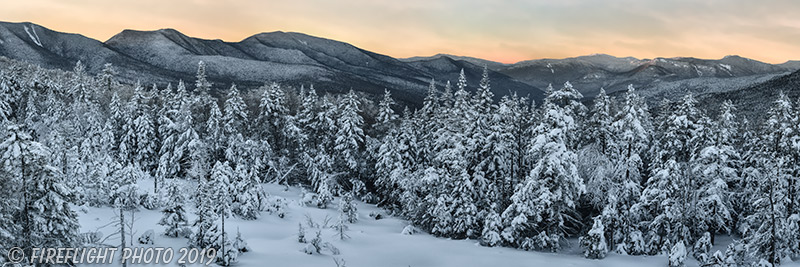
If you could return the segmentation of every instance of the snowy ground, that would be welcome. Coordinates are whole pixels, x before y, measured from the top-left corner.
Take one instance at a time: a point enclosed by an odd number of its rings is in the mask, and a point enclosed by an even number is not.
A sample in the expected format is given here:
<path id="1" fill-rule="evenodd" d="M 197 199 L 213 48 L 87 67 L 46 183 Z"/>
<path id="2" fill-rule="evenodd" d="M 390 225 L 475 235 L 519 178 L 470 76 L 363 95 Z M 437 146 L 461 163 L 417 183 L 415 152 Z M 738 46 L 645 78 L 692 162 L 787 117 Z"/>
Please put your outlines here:
<path id="1" fill-rule="evenodd" d="M 324 250 L 322 255 L 309 255 L 303 252 L 305 245 L 297 242 L 298 223 L 305 224 L 309 215 L 316 223 L 322 223 L 326 217 L 330 218 L 329 225 L 333 225 L 338 215 L 336 208 L 338 197 L 328 209 L 300 206 L 301 188 L 291 187 L 287 190 L 284 186 L 265 184 L 264 189 L 273 196 L 285 197 L 289 202 L 285 218 L 280 218 L 274 214 L 265 213 L 257 220 L 249 221 L 233 218 L 226 220 L 226 228 L 230 236 L 234 237 L 238 229 L 253 251 L 240 255 L 237 266 L 336 266 L 333 258 L 344 259 L 349 267 L 365 266 L 369 267 L 380 266 L 557 266 L 667 266 L 666 256 L 628 256 L 611 253 L 603 260 L 591 260 L 583 258 L 580 247 L 574 245 L 557 254 L 525 251 L 508 248 L 490 248 L 480 246 L 477 240 L 452 240 L 434 237 L 424 233 L 409 235 L 400 234 L 408 223 L 404 220 L 385 215 L 384 211 L 373 205 L 357 202 L 359 221 L 349 225 L 349 239 L 340 240 L 332 228 L 322 228 L 322 240 L 331 243 L 341 251 L 338 256 Z M 155 247 L 171 247 L 177 252 L 179 248 L 186 247 L 187 239 L 165 237 L 161 233 L 165 229 L 157 224 L 162 214 L 157 210 L 142 210 L 136 213 L 135 238 L 151 228 L 156 232 Z M 117 211 L 110 208 L 88 208 L 78 214 L 83 232 L 92 231 L 112 221 Z M 714 249 L 723 249 L 730 241 L 730 237 L 718 237 L 719 243 Z M 306 239 L 315 237 L 316 229 L 306 228 Z M 152 190 L 152 183 L 142 181 L 142 190 Z M 385 218 L 377 220 L 370 217 L 369 213 L 381 213 Z M 106 235 L 114 231 L 113 225 L 100 229 Z M 119 244 L 118 237 L 108 238 L 106 243 Z M 188 208 L 190 221 L 194 220 L 194 208 Z M 195 191 L 193 185 L 186 185 L 186 193 Z M 687 266 L 699 266 L 694 260 L 690 260 Z M 147 245 L 140 245 L 134 240 L 134 247 Z"/>

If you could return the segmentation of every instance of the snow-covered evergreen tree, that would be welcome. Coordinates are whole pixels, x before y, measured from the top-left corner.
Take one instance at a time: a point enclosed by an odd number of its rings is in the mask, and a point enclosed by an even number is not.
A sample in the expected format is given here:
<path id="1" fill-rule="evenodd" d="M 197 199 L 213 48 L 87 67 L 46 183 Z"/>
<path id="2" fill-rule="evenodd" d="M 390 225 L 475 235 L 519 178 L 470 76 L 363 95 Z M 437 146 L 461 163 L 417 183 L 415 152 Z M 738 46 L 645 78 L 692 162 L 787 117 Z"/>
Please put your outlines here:
<path id="1" fill-rule="evenodd" d="M 698 208 L 693 221 L 698 231 L 708 231 L 712 233 L 709 241 L 713 243 L 713 236 L 718 232 L 729 232 L 732 225 L 734 211 L 730 200 L 731 194 L 728 185 L 739 181 L 739 154 L 734 147 L 734 142 L 736 126 L 735 118 L 732 112 L 733 108 L 731 102 L 725 102 L 722 107 L 718 124 L 713 127 L 715 138 L 694 157 L 693 164 L 693 173 L 697 176 L 696 195 Z"/>
<path id="2" fill-rule="evenodd" d="M 581 245 L 584 249 L 584 256 L 591 259 L 603 259 L 606 255 L 608 251 L 607 244 L 605 237 L 605 230 L 603 225 L 603 221 L 599 216 L 594 219 L 593 225 L 590 231 L 584 236 L 580 238 Z"/>
<path id="3" fill-rule="evenodd" d="M 212 84 L 208 81 L 206 73 L 206 65 L 204 61 L 199 61 L 196 76 L 195 90 L 195 94 L 204 97 L 208 96 L 210 92 Z"/>
<path id="4" fill-rule="evenodd" d="M 582 138 L 581 143 L 591 144 L 595 144 L 602 155 L 608 155 L 614 149 L 616 145 L 614 141 L 612 124 L 613 122 L 611 104 L 611 100 L 606 94 L 605 90 L 601 87 L 600 91 L 593 101 L 593 105 L 585 129 L 585 136 Z"/>
<path id="5" fill-rule="evenodd" d="M 190 245 L 200 248 L 213 248 L 217 250 L 217 263 L 226 267 L 237 260 L 238 251 L 233 246 L 231 241 L 225 231 L 225 218 L 230 216 L 232 211 L 231 182 L 233 171 L 227 162 L 216 162 L 210 176 L 209 180 L 200 183 L 198 195 L 196 197 L 198 202 L 197 213 L 198 217 L 194 224 L 197 228 L 190 240 Z M 221 224 L 217 224 L 217 220 L 221 220 Z"/>
<path id="6" fill-rule="evenodd" d="M 234 187 L 233 206 L 233 213 L 244 219 L 252 220 L 258 218 L 262 209 L 262 202 L 266 201 L 266 195 L 261 187 L 257 177 L 252 173 L 250 171 L 246 164 L 237 164 L 233 176 L 233 181 L 232 186 Z"/>
<path id="7" fill-rule="evenodd" d="M 333 200 L 333 186 L 335 182 L 334 180 L 335 176 L 332 172 L 333 163 L 333 159 L 321 144 L 316 151 L 317 155 L 306 155 L 310 159 L 306 161 L 309 163 L 308 170 L 312 184 L 314 187 L 319 199 L 319 208 L 326 208 L 329 203 Z"/>
<path id="8" fill-rule="evenodd" d="M 677 242 L 670 250 L 669 257 L 669 267 L 681 267 L 685 266 L 685 262 L 687 254 L 687 250 L 682 240 Z"/>
<path id="9" fill-rule="evenodd" d="M 358 219 L 357 207 L 354 202 L 353 194 L 349 192 L 343 195 L 340 200 L 338 209 L 341 215 L 345 220 L 346 222 L 351 223 L 355 223 Z"/>
<path id="10" fill-rule="evenodd" d="M 578 198 L 585 190 L 583 182 L 577 171 L 575 153 L 570 150 L 567 144 L 570 133 L 575 129 L 574 120 L 563 107 L 550 101 L 560 99 L 556 96 L 563 94 L 561 90 L 550 95 L 544 104 L 544 116 L 534 130 L 536 134 L 531 143 L 529 154 L 535 158 L 535 164 L 523 183 L 517 186 L 511 198 L 511 205 L 504 211 L 502 216 L 505 227 L 503 234 L 504 239 L 512 245 L 526 249 L 533 249 L 557 251 L 571 222 L 575 220 L 574 209 Z"/>
<path id="11" fill-rule="evenodd" d="M 646 103 L 636 94 L 633 86 L 629 85 L 620 109 L 612 126 L 615 149 L 612 149 L 608 155 L 614 166 L 612 175 L 609 180 L 607 196 L 610 196 L 603 211 L 607 216 L 603 216 L 608 240 L 612 248 L 618 251 L 626 249 L 625 253 L 632 254 L 639 254 L 643 252 L 639 245 L 641 233 L 635 234 L 636 229 L 635 224 L 639 220 L 634 220 L 636 216 L 631 213 L 631 208 L 639 201 L 642 189 L 641 185 L 645 178 L 646 151 L 650 143 L 652 127 Z"/>
<path id="12" fill-rule="evenodd" d="M 258 120 L 260 127 L 260 131 L 261 136 L 265 136 L 270 144 L 278 144 L 285 141 L 281 135 L 281 130 L 283 127 L 285 116 L 290 113 L 286 105 L 286 93 L 277 83 L 273 83 L 268 87 L 262 87 L 264 91 L 260 100 Z M 316 96 L 312 85 L 311 91 Z M 311 104 L 310 102 L 305 105 Z"/>
<path id="13" fill-rule="evenodd" d="M 156 138 L 156 128 L 155 123 L 151 114 L 152 110 L 150 94 L 146 92 L 140 87 L 136 87 L 139 89 L 134 91 L 134 95 L 131 101 L 132 109 L 128 112 L 134 112 L 134 117 L 132 130 L 135 136 L 135 162 L 139 164 L 142 169 L 150 173 L 155 170 L 156 164 L 158 144 Z M 158 179 L 154 179 L 155 185 L 154 190 L 159 190 Z"/>
<path id="14" fill-rule="evenodd" d="M 501 230 L 502 226 L 502 220 L 499 214 L 495 211 L 496 205 L 492 205 L 487 214 L 484 221 L 483 226 L 480 243 L 485 246 L 493 247 L 502 244 L 502 239 L 500 235 Z"/>
<path id="15" fill-rule="evenodd" d="M 684 233 L 684 210 L 682 204 L 682 194 L 686 189 L 682 187 L 686 185 L 686 179 L 684 171 L 676 161 L 672 160 L 668 160 L 647 181 L 639 202 L 635 204 L 631 209 L 633 213 L 637 216 L 636 220 L 643 222 L 645 226 L 643 230 L 647 239 L 646 252 L 650 254 L 657 254 L 665 249 L 665 244 L 682 238 Z"/>
<path id="16" fill-rule="evenodd" d="M 208 119 L 206 122 L 206 135 L 207 143 L 211 152 L 210 155 L 212 160 L 222 159 L 224 154 L 225 143 L 224 137 L 225 137 L 224 133 L 222 117 L 223 116 L 215 100 L 214 102 L 210 104 L 211 107 Z"/>
<path id="17" fill-rule="evenodd" d="M 66 186 L 62 175 L 49 164 L 49 149 L 33 139 L 24 129 L 12 124 L 8 126 L 6 130 L 7 136 L 0 145 L 1 160 L 5 179 L 2 184 L 7 194 L 3 198 L 2 210 L 9 215 L 15 215 L 16 226 L 8 225 L 8 218 L 4 216 L 0 217 L 0 224 L 2 232 L 0 239 L 6 240 L 28 251 L 33 247 L 52 247 L 77 245 L 77 232 L 79 227 L 76 214 L 69 205 L 74 202 L 72 190 Z"/>
<path id="18" fill-rule="evenodd" d="M 335 150 L 338 156 L 337 159 L 343 167 L 353 175 L 357 175 L 359 170 L 360 154 L 360 148 L 364 141 L 363 124 L 363 117 L 359 114 L 361 111 L 360 107 L 360 102 L 355 92 L 351 90 L 341 101 L 338 108 L 340 114 L 336 122 L 336 129 Z"/>
<path id="19" fill-rule="evenodd" d="M 751 160 L 755 162 L 756 168 L 747 172 L 752 181 L 749 185 L 751 189 L 749 196 L 751 202 L 750 213 L 745 219 L 745 240 L 753 257 L 763 260 L 774 265 L 780 264 L 782 259 L 792 250 L 787 248 L 792 238 L 796 237 L 796 233 L 788 231 L 790 213 L 788 209 L 790 199 L 788 195 L 791 177 L 790 167 L 791 163 L 791 143 L 790 138 L 793 131 L 794 120 L 792 104 L 782 92 L 768 112 L 769 116 L 764 124 L 764 134 L 760 139 L 760 151 L 755 152 Z"/>
<path id="20" fill-rule="evenodd" d="M 234 83 L 229 90 L 228 96 L 224 104 L 224 115 L 222 119 L 223 130 L 226 137 L 231 137 L 237 134 L 246 134 L 246 130 L 245 127 L 248 121 L 247 108 L 235 84 Z"/>
<path id="21" fill-rule="evenodd" d="M 383 98 L 379 103 L 378 108 L 378 114 L 376 115 L 374 128 L 380 133 L 387 133 L 390 129 L 394 128 L 393 123 L 398 119 L 398 115 L 394 113 L 393 107 L 396 103 L 392 98 L 389 90 L 385 90 Z"/>
<path id="22" fill-rule="evenodd" d="M 163 215 L 158 224 L 166 227 L 164 234 L 171 237 L 186 237 L 189 232 L 187 228 L 188 220 L 185 207 L 186 203 L 186 197 L 181 187 L 175 182 L 170 182 L 165 186 L 165 191 L 169 199 L 166 204 L 166 206 L 161 210 Z"/>

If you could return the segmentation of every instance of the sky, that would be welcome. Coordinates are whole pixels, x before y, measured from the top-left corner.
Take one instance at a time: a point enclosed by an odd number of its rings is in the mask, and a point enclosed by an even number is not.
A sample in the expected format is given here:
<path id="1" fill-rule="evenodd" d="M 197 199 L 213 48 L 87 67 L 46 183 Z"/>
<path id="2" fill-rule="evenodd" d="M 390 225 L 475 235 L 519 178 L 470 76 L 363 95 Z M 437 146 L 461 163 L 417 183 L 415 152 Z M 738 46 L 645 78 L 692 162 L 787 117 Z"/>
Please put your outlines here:
<path id="1" fill-rule="evenodd" d="M 400 58 L 431 55 L 442 53 L 482 58 L 507 63 L 540 58 L 563 58 L 597 53 L 644 58 L 685 56 L 703 58 L 720 58 L 726 55 L 738 55 L 772 63 L 782 63 L 791 59 L 800 59 L 800 3 L 796 0 L 488 0 L 118 0 L 0 0 L 0 20 L 16 22 L 29 21 L 57 31 L 78 33 L 103 41 L 125 29 L 150 30 L 173 28 L 189 36 L 236 42 L 259 32 L 290 31 L 347 42 L 363 49 Z"/>

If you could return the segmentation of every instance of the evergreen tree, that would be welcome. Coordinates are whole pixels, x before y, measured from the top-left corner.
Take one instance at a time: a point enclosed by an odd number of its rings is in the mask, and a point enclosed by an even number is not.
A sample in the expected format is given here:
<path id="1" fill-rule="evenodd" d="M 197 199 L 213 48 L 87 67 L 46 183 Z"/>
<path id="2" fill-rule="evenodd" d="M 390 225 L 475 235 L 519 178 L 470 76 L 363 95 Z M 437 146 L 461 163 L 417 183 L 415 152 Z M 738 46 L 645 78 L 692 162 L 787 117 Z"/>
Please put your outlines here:
<path id="1" fill-rule="evenodd" d="M 101 71 L 98 75 L 98 79 L 104 91 L 98 93 L 103 93 L 112 92 L 114 87 L 118 85 L 115 77 L 118 73 L 114 68 L 112 63 L 106 63 Z"/>
<path id="2" fill-rule="evenodd" d="M 629 85 L 620 109 L 612 125 L 613 143 L 617 145 L 608 154 L 614 166 L 607 193 L 609 197 L 603 212 L 604 224 L 607 230 L 606 236 L 612 247 L 618 251 L 628 249 L 624 253 L 637 254 L 644 252 L 638 246 L 640 234 L 633 234 L 636 229 L 634 217 L 638 217 L 631 213 L 631 208 L 639 201 L 642 189 L 641 185 L 645 180 L 646 164 L 646 151 L 651 139 L 650 133 L 652 129 L 646 103 L 636 94 L 633 86 Z"/>
<path id="3" fill-rule="evenodd" d="M 198 67 L 196 75 L 195 93 L 203 98 L 208 97 L 209 95 L 212 84 L 207 80 L 206 69 L 206 64 L 202 61 L 198 61 Z"/>
<path id="4" fill-rule="evenodd" d="M 262 96 L 260 100 L 258 121 L 261 128 L 261 135 L 267 137 L 267 141 L 271 144 L 278 144 L 285 141 L 281 135 L 281 130 L 283 127 L 285 116 L 289 114 L 289 111 L 286 105 L 286 95 L 283 89 L 276 83 L 272 83 L 269 87 L 264 87 Z M 312 86 L 311 90 L 314 95 L 316 95 Z M 277 147 L 278 151 L 283 147 Z"/>
<path id="5" fill-rule="evenodd" d="M 444 90 L 439 98 L 441 102 L 441 106 L 442 106 L 446 109 L 452 108 L 453 104 L 454 98 L 452 90 L 452 85 L 451 87 L 450 81 L 447 81 L 445 85 Z"/>
<path id="6" fill-rule="evenodd" d="M 339 208 L 340 216 L 342 216 L 346 222 L 355 223 L 358 219 L 357 207 L 353 201 L 354 201 L 352 193 L 349 192 L 344 194 L 340 200 L 339 204 Z"/>
<path id="7" fill-rule="evenodd" d="M 536 135 L 532 141 L 529 153 L 537 160 L 523 183 L 517 186 L 511 198 L 511 205 L 504 211 L 502 216 L 505 227 L 502 237 L 509 243 L 520 248 L 557 251 L 564 238 L 564 233 L 569 231 L 568 224 L 575 221 L 575 201 L 585 190 L 582 180 L 577 171 L 575 153 L 568 148 L 567 143 L 569 133 L 574 130 L 574 119 L 561 107 L 546 99 L 544 106 L 544 116 L 534 131 Z M 564 93 L 559 91 L 550 95 L 548 99 L 558 99 L 554 96 Z"/>
<path id="8" fill-rule="evenodd" d="M 697 190 L 696 195 L 698 208 L 692 223 L 696 224 L 699 231 L 707 231 L 711 232 L 710 243 L 714 241 L 713 235 L 719 232 L 729 232 L 732 224 L 733 216 L 733 210 L 730 198 L 730 188 L 727 186 L 739 180 L 739 154 L 733 147 L 733 135 L 736 127 L 735 122 L 735 116 L 731 113 L 733 108 L 731 102 L 725 102 L 722 107 L 719 123 L 713 127 L 716 138 L 700 151 L 693 161 L 693 171 L 697 176 Z"/>
<path id="9" fill-rule="evenodd" d="M 360 158 L 360 148 L 364 140 L 364 134 L 362 129 L 363 123 L 363 119 L 360 114 L 361 110 L 359 106 L 360 102 L 352 89 L 341 101 L 338 108 L 340 115 L 336 121 L 336 129 L 335 150 L 341 165 L 352 175 L 358 175 Z"/>
<path id="10" fill-rule="evenodd" d="M 489 210 L 484 220 L 480 243 L 485 246 L 492 247 L 499 245 L 502 241 L 500 234 L 502 226 L 502 221 L 500 216 L 495 210 L 495 204 Z"/>
<path id="11" fill-rule="evenodd" d="M 647 185 L 642 194 L 641 205 L 636 208 L 649 207 L 649 215 L 642 218 L 645 223 L 649 223 L 651 253 L 655 253 L 655 247 L 662 247 L 665 251 L 669 249 L 663 239 L 665 236 L 671 245 L 679 241 L 685 243 L 692 243 L 704 230 L 698 229 L 699 224 L 694 224 L 693 219 L 698 214 L 697 195 L 699 183 L 697 175 L 693 173 L 690 162 L 704 145 L 708 143 L 710 135 L 709 121 L 696 107 L 697 102 L 690 93 L 681 100 L 673 111 L 662 117 L 662 122 L 654 153 L 656 158 L 652 172 L 653 176 L 647 181 Z"/>
<path id="12" fill-rule="evenodd" d="M 683 220 L 684 210 L 682 204 L 682 195 L 687 189 L 683 188 L 686 184 L 686 178 L 683 170 L 678 163 L 673 160 L 668 160 L 647 180 L 645 189 L 643 191 L 639 202 L 632 207 L 632 212 L 638 216 L 636 220 L 643 223 L 647 239 L 646 252 L 652 254 L 656 254 L 662 251 L 670 249 L 666 245 L 674 240 L 682 239 L 684 235 L 685 225 Z"/>
<path id="13" fill-rule="evenodd" d="M 396 104 L 394 100 L 391 98 L 391 94 L 389 90 L 385 90 L 383 98 L 380 102 L 378 106 L 378 113 L 375 119 L 376 120 L 374 128 L 380 133 L 387 133 L 390 129 L 394 128 L 392 124 L 399 118 L 392 108 Z"/>
<path id="14" fill-rule="evenodd" d="M 165 191 L 169 198 L 166 207 L 162 211 L 163 215 L 158 224 L 166 227 L 164 234 L 171 237 L 189 237 L 185 235 L 189 232 L 186 228 L 188 221 L 184 206 L 186 203 L 186 197 L 183 192 L 181 187 L 175 182 L 171 182 L 165 187 Z"/>
<path id="15" fill-rule="evenodd" d="M 553 90 L 552 87 L 547 88 L 549 92 L 546 96 L 545 101 L 560 107 L 567 116 L 572 119 L 572 125 L 573 129 L 567 132 L 566 140 L 567 146 L 571 149 L 576 149 L 580 142 L 579 132 L 577 130 L 581 129 L 582 125 L 582 120 L 586 113 L 586 107 L 579 101 L 584 97 L 579 91 L 574 88 L 570 82 L 565 82 L 562 88 L 558 90 Z M 542 111 L 547 111 L 546 103 Z"/>
<path id="16" fill-rule="evenodd" d="M 1 159 L 6 179 L 1 183 L 8 194 L 4 196 L 2 210 L 15 217 L 16 225 L 8 225 L 9 221 L 5 216 L 0 217 L 0 225 L 3 229 L 0 239 L 7 240 L 23 249 L 28 253 L 32 247 L 52 247 L 77 245 L 77 232 L 79 227 L 76 214 L 69 205 L 74 201 L 72 191 L 66 187 L 60 173 L 48 163 L 49 152 L 48 148 L 37 142 L 24 130 L 20 129 L 17 125 L 9 125 L 6 130 L 7 135 L 4 141 L 0 143 Z"/>
<path id="17" fill-rule="evenodd" d="M 238 252 L 233 246 L 225 231 L 225 218 L 230 216 L 232 211 L 231 182 L 233 171 L 227 162 L 216 162 L 211 172 L 209 181 L 201 183 L 197 198 L 199 203 L 197 209 L 198 219 L 194 222 L 197 229 L 190 240 L 190 244 L 195 247 L 202 248 L 213 248 L 217 250 L 217 263 L 224 266 L 227 266 L 235 262 Z M 221 219 L 221 225 L 216 224 L 217 219 Z"/>
<path id="18" fill-rule="evenodd" d="M 150 104 L 151 97 L 141 87 L 137 87 L 140 89 L 135 91 L 132 101 L 133 109 L 131 110 L 136 116 L 133 122 L 133 126 L 132 130 L 134 135 L 135 151 L 134 155 L 135 162 L 139 164 L 142 169 L 149 173 L 154 173 L 157 162 L 153 159 L 159 158 L 157 157 L 158 144 L 156 138 L 156 127 L 151 115 L 152 108 Z M 154 180 L 154 191 L 157 192 L 160 187 L 157 177 Z"/>
<path id="19" fill-rule="evenodd" d="M 460 73 L 457 82 L 457 86 L 458 90 L 465 90 L 467 85 L 467 83 L 465 73 L 463 67 L 460 71 Z"/>
<path id="20" fill-rule="evenodd" d="M 189 240 L 189 246 L 197 248 L 209 248 L 221 234 L 219 227 L 216 223 L 219 220 L 220 216 L 215 209 L 215 203 L 210 202 L 211 194 L 211 189 L 209 185 L 210 182 L 202 179 L 198 185 L 198 191 L 195 197 L 197 204 L 196 212 L 197 218 L 193 223 L 195 230 Z"/>
<path id="21" fill-rule="evenodd" d="M 215 100 L 211 105 L 210 115 L 206 123 L 206 137 L 209 148 L 211 152 L 210 155 L 212 160 L 223 159 L 225 145 L 224 142 L 224 135 L 222 121 L 222 114 Z"/>
<path id="22" fill-rule="evenodd" d="M 484 66 L 482 77 L 480 81 L 473 100 L 474 101 L 473 105 L 476 107 L 478 114 L 483 114 L 488 115 L 493 111 L 492 108 L 494 95 L 491 91 L 490 81 L 488 67 Z M 463 81 L 466 83 L 466 80 Z M 462 73 L 463 75 L 463 68 Z"/>
<path id="23" fill-rule="evenodd" d="M 220 253 L 217 256 L 217 261 L 220 265 L 227 266 L 236 261 L 236 255 L 239 253 L 232 246 L 225 229 L 225 219 L 231 215 L 232 209 L 232 200 L 231 193 L 233 190 L 230 182 L 233 175 L 233 171 L 227 162 L 224 163 L 216 162 L 212 171 L 210 181 L 206 185 L 209 199 L 207 200 L 215 205 L 215 210 L 219 215 L 221 222 L 220 229 L 221 233 L 213 246 L 219 248 Z"/>
<path id="24" fill-rule="evenodd" d="M 313 149 L 320 144 L 318 138 L 323 133 L 318 129 L 319 123 L 316 119 L 319 111 L 319 98 L 312 84 L 307 94 L 303 96 L 303 100 L 297 114 L 297 122 L 303 130 L 309 137 L 307 146 L 305 147 Z"/>
<path id="25" fill-rule="evenodd" d="M 687 253 L 686 248 L 683 241 L 679 241 L 670 249 L 669 258 L 669 267 L 681 267 L 685 266 L 685 261 Z"/>
<path id="26" fill-rule="evenodd" d="M 746 224 L 745 238 L 753 256 L 774 265 L 780 264 L 783 257 L 791 251 L 788 245 L 796 233 L 790 232 L 788 227 L 790 214 L 788 208 L 790 200 L 788 195 L 791 177 L 790 166 L 790 153 L 791 141 L 789 141 L 793 123 L 793 107 L 785 94 L 781 93 L 768 112 L 769 116 L 764 125 L 764 134 L 761 138 L 761 148 L 754 157 L 756 168 L 747 174 L 754 180 L 749 185 L 752 191 L 749 195 L 752 202 L 750 209 L 751 213 L 745 218 Z"/>
<path id="27" fill-rule="evenodd" d="M 606 255 L 608 251 L 607 244 L 605 238 L 605 232 L 602 219 L 598 217 L 595 217 L 593 225 L 591 229 L 585 236 L 580 238 L 580 242 L 582 247 L 584 247 L 584 257 L 592 259 L 603 259 Z"/>
<path id="28" fill-rule="evenodd" d="M 326 208 L 329 203 L 333 200 L 333 196 L 332 187 L 334 182 L 334 175 L 332 174 L 333 160 L 324 147 L 320 145 L 316 151 L 316 155 L 306 155 L 307 158 L 308 170 L 312 184 L 319 198 L 319 208 Z"/>
<path id="29" fill-rule="evenodd" d="M 227 99 L 224 104 L 224 117 L 222 118 L 224 129 L 224 133 L 226 137 L 234 136 L 237 134 L 246 134 L 245 127 L 247 124 L 247 107 L 241 97 L 235 84 L 230 87 Z"/>
<path id="30" fill-rule="evenodd" d="M 234 171 L 234 180 L 233 185 L 234 189 L 233 206 L 233 213 L 244 219 L 252 220 L 256 219 L 260 216 L 260 212 L 262 208 L 262 202 L 266 201 L 266 195 L 257 179 L 253 173 L 251 173 L 246 164 L 237 164 L 236 168 Z"/>
<path id="31" fill-rule="evenodd" d="M 611 99 L 606 94 L 605 90 L 602 87 L 599 94 L 595 97 L 588 121 L 586 127 L 586 136 L 582 138 L 581 143 L 595 144 L 603 155 L 608 155 L 615 146 L 613 135 L 612 122 L 613 124 L 611 105 Z"/>

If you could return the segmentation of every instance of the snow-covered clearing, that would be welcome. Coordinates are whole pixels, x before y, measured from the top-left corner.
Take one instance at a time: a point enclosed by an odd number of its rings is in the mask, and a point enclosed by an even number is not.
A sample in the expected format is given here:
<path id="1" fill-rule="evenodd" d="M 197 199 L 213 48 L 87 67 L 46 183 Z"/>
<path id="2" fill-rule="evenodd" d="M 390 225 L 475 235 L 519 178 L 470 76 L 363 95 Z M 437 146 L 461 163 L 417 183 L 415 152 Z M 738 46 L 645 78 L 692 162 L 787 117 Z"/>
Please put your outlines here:
<path id="1" fill-rule="evenodd" d="M 357 202 L 359 218 L 358 222 L 349 225 L 349 239 L 340 240 L 333 228 L 338 214 L 336 207 L 339 197 L 326 209 L 301 205 L 301 188 L 271 184 L 263 184 L 264 190 L 273 196 L 286 198 L 288 202 L 285 218 L 280 218 L 275 214 L 263 213 L 260 219 L 249 221 L 229 217 L 225 228 L 233 239 L 238 229 L 252 250 L 239 256 L 238 266 L 336 266 L 334 258 L 346 260 L 347 266 L 541 266 L 667 266 L 666 256 L 630 256 L 611 253 L 603 260 L 584 259 L 575 239 L 572 246 L 559 253 L 534 252 L 502 247 L 484 247 L 479 245 L 477 240 L 453 240 L 434 237 L 425 233 L 417 233 L 413 235 L 403 235 L 401 230 L 409 224 L 406 220 L 386 215 L 385 211 L 371 204 Z M 154 247 L 171 247 L 177 252 L 179 248 L 186 247 L 187 238 L 172 238 L 162 235 L 163 227 L 156 224 L 162 216 L 160 210 L 142 210 L 135 213 L 134 238 L 134 247 L 146 247 L 151 245 L 141 245 L 135 240 L 149 228 L 157 232 Z M 98 208 L 88 208 L 78 214 L 82 232 L 92 231 L 111 222 L 119 211 L 108 207 Z M 307 245 L 298 242 L 298 225 L 302 223 L 305 228 L 305 238 L 311 240 L 320 229 L 323 242 L 329 242 L 341 251 L 336 256 L 324 249 L 322 254 L 307 255 L 302 249 Z M 308 217 L 318 224 L 322 224 L 329 218 L 328 227 L 312 228 L 307 226 Z M 729 237 L 721 236 L 715 250 L 725 247 L 730 241 Z M 139 181 L 141 191 L 152 190 L 152 181 Z M 112 225 L 99 230 L 107 235 L 115 230 Z M 118 245 L 119 237 L 110 237 L 105 243 Z M 193 204 L 188 210 L 190 222 L 195 219 Z M 195 190 L 193 184 L 185 184 L 187 194 Z M 383 218 L 378 221 L 369 216 L 380 213 Z M 692 258 L 686 266 L 699 266 Z"/>

